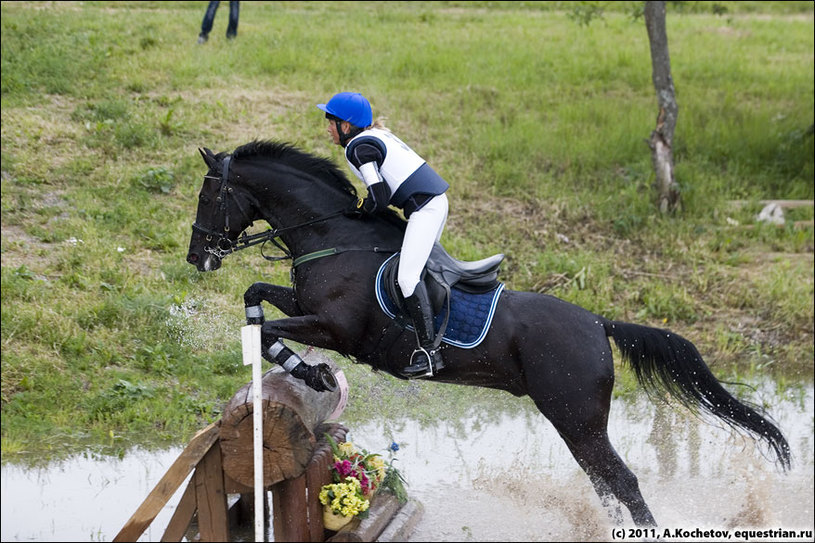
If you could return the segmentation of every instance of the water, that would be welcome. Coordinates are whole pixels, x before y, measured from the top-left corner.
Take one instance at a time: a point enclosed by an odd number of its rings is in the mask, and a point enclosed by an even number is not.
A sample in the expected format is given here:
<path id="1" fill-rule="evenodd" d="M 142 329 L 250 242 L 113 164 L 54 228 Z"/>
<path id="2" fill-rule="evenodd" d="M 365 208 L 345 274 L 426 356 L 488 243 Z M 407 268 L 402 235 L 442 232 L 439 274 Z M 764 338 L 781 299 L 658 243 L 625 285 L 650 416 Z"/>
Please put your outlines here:
<path id="1" fill-rule="evenodd" d="M 494 412 L 474 408 L 472 415 L 453 420 L 419 421 L 409 417 L 350 425 L 349 440 L 373 452 L 383 452 L 393 436 L 401 444 L 396 463 L 407 480 L 409 495 L 424 504 L 425 512 L 410 541 L 610 541 L 612 527 L 589 483 L 550 424 L 523 400 L 517 400 L 518 408 Z M 615 400 L 608 425 L 613 444 L 640 480 L 641 491 L 662 529 L 731 529 L 753 527 L 784 530 L 813 529 L 813 385 L 806 385 L 777 394 L 772 382 L 759 386 L 759 397 L 767 403 L 793 448 L 794 466 L 790 474 L 781 474 L 751 442 L 728 430 L 699 422 L 681 410 L 658 407 L 643 398 L 630 402 Z M 33 469 L 11 464 L 2 465 L 2 541 L 111 541 L 181 452 L 181 447 L 161 451 L 131 450 L 121 458 L 82 456 Z M 184 484 L 140 540 L 158 541 L 180 497 Z"/>

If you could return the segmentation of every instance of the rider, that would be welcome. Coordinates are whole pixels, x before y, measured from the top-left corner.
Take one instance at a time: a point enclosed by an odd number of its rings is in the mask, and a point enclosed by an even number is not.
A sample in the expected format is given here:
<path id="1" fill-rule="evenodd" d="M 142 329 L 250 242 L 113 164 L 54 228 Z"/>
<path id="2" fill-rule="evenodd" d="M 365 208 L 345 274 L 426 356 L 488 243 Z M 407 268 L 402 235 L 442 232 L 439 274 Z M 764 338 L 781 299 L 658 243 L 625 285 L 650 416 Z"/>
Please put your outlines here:
<path id="1" fill-rule="evenodd" d="M 328 131 L 334 143 L 345 148 L 345 156 L 351 169 L 366 185 L 368 193 L 365 199 L 355 203 L 352 215 L 360 216 L 359 210 L 371 214 L 385 209 L 390 205 L 401 208 L 408 222 L 401 248 L 397 280 L 415 329 L 419 347 L 412 355 L 410 364 L 402 372 L 409 377 L 429 377 L 444 365 L 438 348 L 434 348 L 435 333 L 432 310 L 426 286 L 421 280 L 421 275 L 434 244 L 440 239 L 448 214 L 448 200 L 445 192 L 450 186 L 420 156 L 393 134 L 379 121 L 373 122 L 371 104 L 360 93 L 342 92 L 334 95 L 326 104 L 317 104 L 328 120 Z"/>

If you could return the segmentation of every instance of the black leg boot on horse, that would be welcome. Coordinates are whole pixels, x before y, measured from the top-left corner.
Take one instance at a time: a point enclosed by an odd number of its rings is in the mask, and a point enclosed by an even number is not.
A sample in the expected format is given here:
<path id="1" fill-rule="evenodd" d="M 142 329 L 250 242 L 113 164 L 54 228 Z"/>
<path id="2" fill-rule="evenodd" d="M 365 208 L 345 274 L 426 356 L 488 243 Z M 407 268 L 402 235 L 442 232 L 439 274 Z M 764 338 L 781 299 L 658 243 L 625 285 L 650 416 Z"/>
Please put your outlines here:
<path id="1" fill-rule="evenodd" d="M 418 282 L 413 294 L 405 299 L 405 306 L 412 320 L 417 337 L 418 347 L 411 356 L 410 365 L 403 369 L 401 373 L 410 378 L 418 378 L 431 377 L 445 366 L 443 362 L 434 328 L 432 308 L 426 287 L 423 282 Z"/>

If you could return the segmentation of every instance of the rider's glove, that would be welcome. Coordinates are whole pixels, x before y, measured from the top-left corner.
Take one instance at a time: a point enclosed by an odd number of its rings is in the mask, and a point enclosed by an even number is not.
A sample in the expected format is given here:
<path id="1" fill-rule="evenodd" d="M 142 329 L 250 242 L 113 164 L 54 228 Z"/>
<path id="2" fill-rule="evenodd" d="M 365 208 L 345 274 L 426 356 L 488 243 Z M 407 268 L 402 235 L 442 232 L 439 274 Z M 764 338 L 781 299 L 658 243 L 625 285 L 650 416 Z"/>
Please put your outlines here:
<path id="1" fill-rule="evenodd" d="M 363 198 L 358 198 L 343 212 L 345 216 L 357 219 L 362 217 L 364 212 L 363 206 L 364 202 Z"/>
<path id="2" fill-rule="evenodd" d="M 381 181 L 368 187 L 368 193 L 362 204 L 362 207 L 365 212 L 372 215 L 377 213 L 387 208 L 391 195 L 391 191 L 387 183 L 383 181 Z"/>

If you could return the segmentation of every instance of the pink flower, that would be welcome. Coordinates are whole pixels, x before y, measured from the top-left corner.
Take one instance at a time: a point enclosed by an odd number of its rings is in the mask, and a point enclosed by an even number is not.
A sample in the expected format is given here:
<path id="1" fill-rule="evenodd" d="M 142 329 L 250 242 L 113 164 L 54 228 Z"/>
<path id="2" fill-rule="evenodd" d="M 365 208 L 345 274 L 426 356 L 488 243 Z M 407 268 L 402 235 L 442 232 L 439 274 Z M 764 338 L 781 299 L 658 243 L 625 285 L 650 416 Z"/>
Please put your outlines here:
<path id="1" fill-rule="evenodd" d="M 367 497 L 371 495 L 375 491 L 375 486 L 371 480 L 362 472 L 358 478 L 362 489 L 363 495 Z"/>
<path id="2" fill-rule="evenodd" d="M 353 466 L 349 460 L 345 460 L 338 462 L 336 462 L 334 468 L 339 473 L 341 477 L 345 477 L 351 475 L 353 472 Z"/>

